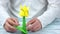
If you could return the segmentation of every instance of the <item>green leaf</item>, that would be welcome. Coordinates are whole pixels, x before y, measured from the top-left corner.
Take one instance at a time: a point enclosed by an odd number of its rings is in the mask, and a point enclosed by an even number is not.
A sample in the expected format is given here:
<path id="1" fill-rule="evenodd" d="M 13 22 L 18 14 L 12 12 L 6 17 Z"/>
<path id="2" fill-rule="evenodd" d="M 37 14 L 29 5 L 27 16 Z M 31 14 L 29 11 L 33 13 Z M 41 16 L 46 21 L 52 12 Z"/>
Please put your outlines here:
<path id="1" fill-rule="evenodd" d="M 16 29 L 22 32 L 26 33 L 26 31 L 24 31 L 24 29 L 22 27 L 18 26 L 16 26 Z"/>

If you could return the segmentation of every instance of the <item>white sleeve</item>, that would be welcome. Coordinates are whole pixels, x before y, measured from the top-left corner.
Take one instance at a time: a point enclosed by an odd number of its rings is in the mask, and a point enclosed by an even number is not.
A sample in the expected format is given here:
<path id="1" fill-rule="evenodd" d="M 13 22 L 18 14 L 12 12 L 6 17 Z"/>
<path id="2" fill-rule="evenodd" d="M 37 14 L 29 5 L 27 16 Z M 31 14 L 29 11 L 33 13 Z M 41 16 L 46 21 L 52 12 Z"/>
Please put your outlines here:
<path id="1" fill-rule="evenodd" d="M 5 22 L 6 18 L 10 17 L 9 16 L 7 12 L 8 7 L 7 4 L 8 0 L 0 0 L 0 27 L 3 27 L 3 25 Z"/>
<path id="2" fill-rule="evenodd" d="M 40 16 L 37 18 L 41 21 L 42 27 L 43 28 L 49 24 L 52 23 L 52 22 L 57 16 L 60 12 L 60 0 L 48 0 L 48 6 L 46 11 Z"/>

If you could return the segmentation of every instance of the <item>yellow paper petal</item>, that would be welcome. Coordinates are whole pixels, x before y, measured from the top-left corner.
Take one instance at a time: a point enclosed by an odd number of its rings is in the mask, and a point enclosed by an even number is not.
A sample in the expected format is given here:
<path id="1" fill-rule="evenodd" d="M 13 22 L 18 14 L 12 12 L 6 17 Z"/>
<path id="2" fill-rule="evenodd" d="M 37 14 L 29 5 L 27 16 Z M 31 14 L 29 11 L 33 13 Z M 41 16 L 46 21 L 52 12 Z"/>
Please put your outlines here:
<path id="1" fill-rule="evenodd" d="M 25 4 L 23 8 L 23 6 L 20 6 L 20 10 L 19 14 L 20 16 L 24 16 L 27 17 L 28 15 L 28 8 Z"/>

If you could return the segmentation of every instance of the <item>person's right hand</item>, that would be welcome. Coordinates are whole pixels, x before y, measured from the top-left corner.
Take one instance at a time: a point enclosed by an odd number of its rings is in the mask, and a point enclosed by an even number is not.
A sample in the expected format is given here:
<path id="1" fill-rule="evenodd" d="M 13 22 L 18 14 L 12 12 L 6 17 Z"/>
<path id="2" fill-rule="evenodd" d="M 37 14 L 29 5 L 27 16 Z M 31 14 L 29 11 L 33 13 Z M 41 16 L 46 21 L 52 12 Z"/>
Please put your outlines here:
<path id="1" fill-rule="evenodd" d="M 16 32 L 17 31 L 15 27 L 13 26 L 18 26 L 19 24 L 17 19 L 15 18 L 7 18 L 7 20 L 5 22 L 4 27 L 7 32 Z"/>

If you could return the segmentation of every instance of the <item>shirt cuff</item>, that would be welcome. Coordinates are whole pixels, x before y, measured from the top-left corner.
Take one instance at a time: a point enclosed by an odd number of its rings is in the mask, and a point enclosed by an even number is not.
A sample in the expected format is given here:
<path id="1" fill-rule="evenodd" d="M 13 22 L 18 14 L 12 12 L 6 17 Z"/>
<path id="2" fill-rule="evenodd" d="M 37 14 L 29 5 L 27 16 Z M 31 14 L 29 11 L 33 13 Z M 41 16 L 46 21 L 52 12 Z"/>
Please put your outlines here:
<path id="1" fill-rule="evenodd" d="M 46 27 L 48 24 L 52 23 L 52 21 L 56 18 L 51 18 L 47 17 L 49 18 L 42 16 L 44 15 L 37 17 L 37 19 L 39 19 L 42 25 L 42 28 Z"/>

